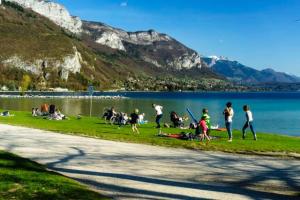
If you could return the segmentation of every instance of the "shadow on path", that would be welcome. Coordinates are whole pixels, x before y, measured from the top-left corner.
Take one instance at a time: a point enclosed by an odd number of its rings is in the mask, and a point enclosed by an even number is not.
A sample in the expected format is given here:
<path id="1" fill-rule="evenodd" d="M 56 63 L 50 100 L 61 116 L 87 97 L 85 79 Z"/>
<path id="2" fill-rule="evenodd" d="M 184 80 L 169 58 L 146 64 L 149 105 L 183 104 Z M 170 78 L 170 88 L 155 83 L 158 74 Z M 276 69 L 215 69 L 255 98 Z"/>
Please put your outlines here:
<path id="1" fill-rule="evenodd" d="M 53 168 L 51 169 L 63 173 L 69 173 L 85 175 L 101 177 L 105 177 L 123 179 L 144 183 L 161 185 L 166 186 L 180 187 L 182 188 L 203 190 L 217 192 L 229 193 L 243 195 L 257 199 L 264 199 L 268 198 L 275 199 L 298 199 L 298 198 L 280 194 L 276 194 L 265 192 L 252 190 L 244 187 L 239 187 L 235 184 L 233 185 L 224 185 L 216 183 L 211 184 L 199 183 L 195 183 L 175 181 L 153 178 L 137 176 L 123 174 L 109 173 L 95 172 L 91 171 L 79 170 L 60 168 Z M 154 196 L 165 197 L 177 199 L 187 199 L 180 195 L 178 196 L 170 194 L 170 196 L 166 196 L 166 193 L 162 194 L 157 192 L 142 190 L 135 189 L 117 185 L 113 185 L 100 183 L 92 180 L 82 179 L 77 179 L 80 181 L 101 189 L 109 190 L 111 191 L 128 193 L 135 194 L 146 194 Z"/>
<path id="2" fill-rule="evenodd" d="M 77 153 L 75 154 L 71 154 L 64 157 L 57 161 L 49 163 L 47 163 L 47 167 L 50 169 L 55 167 L 56 165 L 66 163 L 78 157 L 82 157 L 86 156 L 86 153 L 82 150 L 78 148 L 74 147 L 71 148 L 77 151 Z"/>

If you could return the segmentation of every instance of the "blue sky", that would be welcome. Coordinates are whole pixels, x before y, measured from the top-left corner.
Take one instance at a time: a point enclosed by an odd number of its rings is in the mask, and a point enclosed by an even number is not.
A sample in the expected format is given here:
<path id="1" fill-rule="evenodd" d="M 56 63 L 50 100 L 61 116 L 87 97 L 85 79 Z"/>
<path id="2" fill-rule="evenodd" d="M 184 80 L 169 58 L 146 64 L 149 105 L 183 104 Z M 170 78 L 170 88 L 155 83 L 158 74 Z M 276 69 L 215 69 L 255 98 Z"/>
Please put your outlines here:
<path id="1" fill-rule="evenodd" d="M 98 21 L 130 31 L 154 29 L 160 32 L 166 33 L 170 35 L 203 55 L 220 55 L 225 56 L 232 60 L 237 60 L 244 64 L 258 69 L 271 68 L 276 70 L 295 74 L 300 76 L 300 0 L 164 0 L 70 0 L 55 0 L 65 5 L 70 11 L 72 15 L 76 15 L 86 20 Z"/>

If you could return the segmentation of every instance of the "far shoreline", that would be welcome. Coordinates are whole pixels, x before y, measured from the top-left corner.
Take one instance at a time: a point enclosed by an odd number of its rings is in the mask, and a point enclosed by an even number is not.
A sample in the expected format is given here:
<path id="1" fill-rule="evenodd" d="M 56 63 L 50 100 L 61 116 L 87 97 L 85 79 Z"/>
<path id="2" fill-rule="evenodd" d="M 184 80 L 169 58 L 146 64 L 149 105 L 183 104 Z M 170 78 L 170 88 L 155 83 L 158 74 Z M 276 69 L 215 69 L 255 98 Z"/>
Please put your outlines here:
<path id="1" fill-rule="evenodd" d="M 22 93 L 18 91 L 0 91 L 0 98 L 13 98 L 20 99 L 37 98 L 42 99 L 46 98 L 73 99 L 117 99 L 146 98 L 157 98 L 161 99 L 168 98 L 216 98 L 233 99 L 237 98 L 254 99 L 273 99 L 300 99 L 300 91 L 267 91 L 263 92 L 259 91 L 94 91 L 92 94 L 87 91 L 29 91 Z M 191 96 L 183 96 L 186 94 Z"/>

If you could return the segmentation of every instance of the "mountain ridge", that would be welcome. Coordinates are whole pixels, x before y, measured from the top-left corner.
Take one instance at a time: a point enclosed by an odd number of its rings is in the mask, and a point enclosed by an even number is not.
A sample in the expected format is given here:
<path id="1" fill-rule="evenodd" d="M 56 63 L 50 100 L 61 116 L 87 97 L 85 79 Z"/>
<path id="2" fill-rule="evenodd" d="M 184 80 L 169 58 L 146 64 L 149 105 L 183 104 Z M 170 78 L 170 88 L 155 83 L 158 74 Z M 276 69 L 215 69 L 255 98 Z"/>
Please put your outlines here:
<path id="1" fill-rule="evenodd" d="M 86 88 L 88 84 L 93 84 L 100 89 L 123 88 L 131 90 L 139 89 L 160 90 L 169 90 L 178 89 L 229 90 L 236 87 L 226 81 L 224 77 L 237 83 L 261 83 L 265 76 L 273 76 L 263 81 L 280 81 L 285 79 L 294 80 L 287 75 L 269 71 L 259 71 L 243 65 L 235 61 L 230 61 L 224 57 L 213 57 L 209 58 L 203 57 L 197 52 L 181 43 L 174 38 L 164 33 L 159 33 L 152 29 L 145 31 L 128 32 L 122 29 L 113 27 L 101 22 L 90 22 L 71 16 L 68 10 L 63 6 L 50 1 L 36 0 L 7 0 L 2 2 L 10 12 L 7 16 L 5 9 L 0 10 L 0 33 L 4 42 L 11 41 L 13 45 L 6 45 L 2 43 L 2 53 L 0 50 L 0 66 L 16 68 L 37 76 L 43 74 L 42 81 L 46 82 L 47 87 L 64 87 L 80 89 Z M 16 39 L 20 41 L 28 38 L 21 42 L 23 48 L 17 48 Z M 79 80 L 78 85 L 75 81 Z M 46 8 L 47 12 L 43 12 Z"/>
<path id="2" fill-rule="evenodd" d="M 151 62 L 147 62 L 139 56 L 110 48 L 95 42 L 94 38 L 87 34 L 80 36 L 71 33 L 58 25 L 48 18 L 37 13 L 32 10 L 16 4 L 11 1 L 2 1 L 0 8 L 0 66 L 1 70 L 0 85 L 9 85 L 12 90 L 16 89 L 20 86 L 23 75 L 27 74 L 31 75 L 32 83 L 29 88 L 38 90 L 58 87 L 79 90 L 84 90 L 89 84 L 93 84 L 98 90 L 103 89 L 119 89 L 140 90 L 147 89 L 152 90 L 195 89 L 200 88 L 215 89 L 222 86 L 224 79 L 212 72 L 207 68 L 198 68 L 194 67 L 187 69 L 166 68 L 164 67 L 159 68 Z M 185 46 L 178 43 L 184 50 Z M 166 55 L 172 56 L 167 51 Z"/>
<path id="3" fill-rule="evenodd" d="M 250 84 L 273 83 L 295 83 L 300 82 L 300 77 L 299 77 L 282 72 L 278 72 L 271 68 L 267 68 L 262 70 L 258 70 L 247 66 L 242 64 L 237 61 L 232 61 L 227 58 L 223 57 L 219 58 L 214 56 L 210 57 L 202 57 L 205 63 L 215 72 L 219 74 L 224 76 L 232 81 L 244 84 Z"/>

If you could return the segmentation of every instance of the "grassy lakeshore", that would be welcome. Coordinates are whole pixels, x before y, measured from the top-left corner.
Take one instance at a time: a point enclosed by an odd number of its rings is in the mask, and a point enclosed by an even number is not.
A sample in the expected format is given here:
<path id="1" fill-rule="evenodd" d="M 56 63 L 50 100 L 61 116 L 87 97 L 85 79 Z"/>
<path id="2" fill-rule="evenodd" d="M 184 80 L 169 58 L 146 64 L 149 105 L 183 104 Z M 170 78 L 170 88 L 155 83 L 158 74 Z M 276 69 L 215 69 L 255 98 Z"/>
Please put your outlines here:
<path id="1" fill-rule="evenodd" d="M 91 118 L 87 117 L 83 117 L 79 120 L 74 117 L 70 117 L 70 120 L 60 121 L 55 121 L 32 117 L 30 112 L 23 112 L 17 111 L 11 113 L 16 115 L 13 117 L 0 117 L 0 123 L 21 126 L 46 130 L 69 134 L 80 135 L 108 140 L 146 144 L 177 148 L 183 148 L 201 150 L 207 150 L 229 152 L 236 153 L 259 154 L 274 154 L 279 153 L 282 155 L 289 155 L 292 153 L 300 154 L 300 138 L 274 134 L 258 133 L 258 141 L 254 141 L 251 133 L 248 133 L 246 140 L 242 140 L 240 131 L 234 131 L 234 139 L 232 143 L 227 142 L 227 132 L 212 131 L 212 136 L 218 136 L 218 139 L 214 140 L 207 144 L 197 141 L 188 141 L 169 138 L 157 137 L 157 129 L 154 128 L 154 124 L 143 125 L 139 127 L 141 133 L 139 136 L 132 133 L 130 126 L 123 127 L 118 130 L 118 126 L 107 124 L 102 120 L 95 117 Z M 172 128 L 164 128 L 162 132 L 169 133 L 179 133 L 183 130 Z M 185 130 L 184 131 L 188 132 L 191 130 Z"/>
<path id="2" fill-rule="evenodd" d="M 42 200 L 53 199 L 61 200 L 66 199 L 78 199 L 87 200 L 106 199 L 99 194 L 88 189 L 84 186 L 80 184 L 75 181 L 63 176 L 53 172 L 47 171 L 45 167 L 29 160 L 17 156 L 6 152 L 0 151 L 0 199 L 13 199 L 17 200 L 36 199 L 44 199 Z"/>

